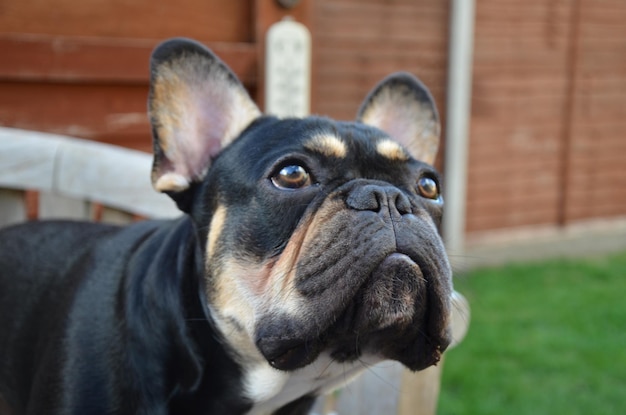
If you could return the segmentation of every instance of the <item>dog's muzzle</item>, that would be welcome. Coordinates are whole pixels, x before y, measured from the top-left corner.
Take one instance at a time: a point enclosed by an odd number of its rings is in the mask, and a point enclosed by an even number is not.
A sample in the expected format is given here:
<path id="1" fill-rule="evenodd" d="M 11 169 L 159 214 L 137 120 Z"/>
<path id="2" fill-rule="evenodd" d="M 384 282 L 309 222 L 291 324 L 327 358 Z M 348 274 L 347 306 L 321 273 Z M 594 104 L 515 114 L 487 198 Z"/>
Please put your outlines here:
<path id="1" fill-rule="evenodd" d="M 451 273 L 444 248 L 436 229 L 420 205 L 395 187 L 369 181 L 345 186 L 336 197 L 345 200 L 340 210 L 324 212 L 325 220 L 314 243 L 301 249 L 305 253 L 298 262 L 297 288 L 303 300 L 301 315 L 269 314 L 257 322 L 256 343 L 263 356 L 275 367 L 284 370 L 293 370 L 309 364 L 325 349 L 338 361 L 356 360 L 364 352 L 400 362 L 412 370 L 419 370 L 436 363 L 450 342 L 448 323 L 450 311 Z"/>

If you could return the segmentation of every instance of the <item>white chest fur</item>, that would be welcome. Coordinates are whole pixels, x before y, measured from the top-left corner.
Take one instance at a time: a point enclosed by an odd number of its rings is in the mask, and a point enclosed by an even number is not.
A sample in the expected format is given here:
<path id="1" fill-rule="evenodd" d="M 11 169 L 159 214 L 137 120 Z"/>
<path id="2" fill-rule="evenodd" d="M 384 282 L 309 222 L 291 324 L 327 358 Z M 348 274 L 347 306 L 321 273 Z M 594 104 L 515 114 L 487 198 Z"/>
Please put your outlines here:
<path id="1" fill-rule="evenodd" d="M 282 406 L 307 394 L 322 395 L 338 388 L 350 382 L 357 374 L 381 360 L 370 357 L 364 357 L 354 362 L 346 363 L 335 362 L 328 354 L 322 354 L 318 359 L 309 365 L 293 372 L 285 372 L 277 370 L 265 363 L 248 368 L 245 373 L 244 383 L 247 396 L 255 402 L 253 408 L 249 411 L 248 415 L 262 415 L 269 414 Z"/>

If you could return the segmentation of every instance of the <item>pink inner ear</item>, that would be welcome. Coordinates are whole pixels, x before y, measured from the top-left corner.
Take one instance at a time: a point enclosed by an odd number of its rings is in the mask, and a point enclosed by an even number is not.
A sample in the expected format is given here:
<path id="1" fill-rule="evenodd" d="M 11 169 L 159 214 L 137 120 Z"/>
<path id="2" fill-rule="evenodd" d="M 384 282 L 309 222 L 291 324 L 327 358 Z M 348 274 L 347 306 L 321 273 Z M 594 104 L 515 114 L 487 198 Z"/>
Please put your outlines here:
<path id="1" fill-rule="evenodd" d="M 177 115 L 168 119 L 172 124 L 161 126 L 159 133 L 160 144 L 164 152 L 164 158 L 159 164 L 160 175 L 174 173 L 183 177 L 189 182 L 202 177 L 210 162 L 211 157 L 217 154 L 221 147 L 220 142 L 212 133 L 220 127 L 219 118 L 209 111 L 203 110 L 203 106 L 195 97 L 196 93 L 191 93 L 179 105 Z"/>
<path id="2" fill-rule="evenodd" d="M 232 92 L 219 87 L 212 88 L 210 84 L 191 92 L 188 115 L 188 127 L 185 131 L 186 137 L 178 142 L 187 146 L 184 150 L 185 159 L 179 161 L 186 165 L 186 170 L 192 179 L 201 179 L 208 169 L 212 158 L 216 157 L 221 151 L 234 137 L 226 137 L 229 133 L 228 123 L 231 122 L 231 114 L 234 110 L 234 101 Z"/>
<path id="3" fill-rule="evenodd" d="M 439 125 L 436 117 L 431 108 L 413 99 L 408 94 L 394 94 L 393 91 L 383 90 L 366 109 L 361 117 L 361 121 L 369 125 L 375 126 L 388 134 L 396 141 L 406 148 L 412 156 L 419 160 L 432 164 L 435 159 L 439 142 Z"/>
<path id="4" fill-rule="evenodd" d="M 418 135 L 415 124 L 410 122 L 412 114 L 408 114 L 401 108 L 394 107 L 385 112 L 378 115 L 379 128 L 388 133 L 393 138 L 405 146 L 410 147 L 408 144 L 414 139 L 416 139 Z"/>
<path id="5" fill-rule="evenodd" d="M 242 86 L 227 78 L 226 74 L 221 72 L 225 68 L 204 65 L 205 72 L 197 73 L 195 66 L 191 64 L 191 68 L 174 66 L 161 69 L 154 86 L 153 115 L 158 122 L 158 139 L 165 159 L 158 162 L 153 178 L 154 182 L 159 181 L 159 177 L 170 174 L 169 179 L 161 183 L 189 182 L 200 180 L 204 177 L 213 158 L 227 145 L 243 131 L 252 120 L 259 116 L 260 112 L 244 90 Z M 176 176 L 177 180 L 168 180 Z"/>

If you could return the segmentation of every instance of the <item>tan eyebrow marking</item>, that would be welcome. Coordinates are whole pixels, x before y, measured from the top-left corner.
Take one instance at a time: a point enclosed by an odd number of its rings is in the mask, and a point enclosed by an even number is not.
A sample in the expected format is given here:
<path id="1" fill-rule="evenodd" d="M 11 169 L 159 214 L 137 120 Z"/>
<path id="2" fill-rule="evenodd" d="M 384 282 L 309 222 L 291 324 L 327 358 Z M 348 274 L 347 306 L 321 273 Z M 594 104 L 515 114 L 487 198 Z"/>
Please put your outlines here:
<path id="1" fill-rule="evenodd" d="M 376 144 L 376 149 L 379 154 L 391 160 L 402 161 L 407 161 L 409 158 L 409 156 L 402 146 L 395 142 L 389 139 L 383 139 Z"/>
<path id="2" fill-rule="evenodd" d="M 344 158 L 347 153 L 347 146 L 342 140 L 335 136 L 331 135 L 316 135 L 304 143 L 304 147 L 309 150 L 331 157 Z"/>

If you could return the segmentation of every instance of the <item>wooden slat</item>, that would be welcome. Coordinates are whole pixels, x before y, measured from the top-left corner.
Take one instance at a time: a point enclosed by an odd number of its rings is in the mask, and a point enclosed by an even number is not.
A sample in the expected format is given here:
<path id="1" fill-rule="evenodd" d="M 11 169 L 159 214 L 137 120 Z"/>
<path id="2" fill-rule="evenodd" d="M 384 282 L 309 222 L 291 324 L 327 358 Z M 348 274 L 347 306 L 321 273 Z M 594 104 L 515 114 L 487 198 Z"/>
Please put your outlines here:
<path id="1" fill-rule="evenodd" d="M 398 363 L 388 361 L 368 368 L 355 382 L 349 384 L 340 391 L 337 403 L 337 413 L 342 414 L 399 414 L 397 412 L 402 379 L 403 367 Z M 371 398 L 376 395 L 376 399 Z"/>
<path id="2" fill-rule="evenodd" d="M 437 366 L 432 366 L 421 372 L 416 373 L 412 373 L 407 370 L 403 371 L 402 381 L 397 413 L 399 415 L 407 415 L 436 414 L 436 411 L 441 384 L 442 368 L 445 362 L 445 358 L 439 362 Z"/>
<path id="3" fill-rule="evenodd" d="M 452 312 L 450 321 L 450 325 L 452 334 L 452 342 L 441 360 L 436 366 L 432 366 L 422 371 L 414 373 L 406 369 L 403 370 L 401 386 L 398 405 L 397 415 L 416 415 L 436 414 L 439 394 L 441 383 L 441 377 L 446 355 L 463 340 L 467 333 L 469 326 L 471 316 L 469 303 L 463 295 L 455 291 L 452 296 Z"/>
<path id="4" fill-rule="evenodd" d="M 394 71 L 403 70 L 411 72 L 420 77 L 435 94 L 441 114 L 445 114 L 445 97 L 443 93 L 446 77 L 447 27 L 449 7 L 448 2 L 430 2 L 425 0 L 388 2 L 379 0 L 360 1 L 352 0 L 323 0 L 316 3 L 314 21 L 314 41 L 319 68 L 317 72 L 317 93 L 316 112 L 340 119 L 353 119 L 360 104 L 370 89 L 383 77 Z"/>
<path id="5" fill-rule="evenodd" d="M 567 73 L 571 23 L 571 3 L 562 1 L 524 0 L 484 0 L 476 4 L 476 13 L 472 111 L 466 219 L 466 231 L 471 232 L 541 223 L 553 223 L 557 218 L 562 185 L 561 179 L 564 116 L 569 85 Z"/>
<path id="6" fill-rule="evenodd" d="M 253 39 L 252 14 L 252 0 L 185 0 L 169 1 L 135 0 L 131 1 L 115 0 L 78 1 L 74 0 L 56 0 L 52 1 L 38 0 L 3 0 L 0 15 L 0 28 L 5 32 L 41 33 L 57 35 L 155 39 L 163 37 L 186 36 L 214 41 L 237 42 L 245 42 Z"/>
<path id="7" fill-rule="evenodd" d="M 558 214 L 556 208 L 548 209 L 540 209 L 532 211 L 524 211 L 520 208 L 512 211 L 499 208 L 485 210 L 484 215 L 468 217 L 466 224 L 466 229 L 469 234 L 478 233 L 487 229 L 507 229 L 512 230 L 515 228 L 522 228 L 532 225 L 553 225 L 557 222 Z"/>
<path id="8" fill-rule="evenodd" d="M 99 220 L 100 222 L 121 225 L 128 224 L 134 221 L 135 215 L 122 210 L 117 209 L 108 207 L 103 207 Z"/>
<path id="9" fill-rule="evenodd" d="M 80 83 L 147 83 L 149 78 L 149 61 L 150 53 L 159 41 L 155 40 L 96 38 L 23 34 L 10 34 L 0 34 L 0 49 L 5 58 L 0 59 L 0 80 L 65 82 Z M 257 63 L 256 48 L 253 43 L 239 43 L 205 42 L 209 47 L 228 64 L 246 85 L 254 85 L 257 81 Z"/>
<path id="10" fill-rule="evenodd" d="M 580 2 L 580 24 L 576 64 L 578 69 L 575 73 L 574 83 L 576 87 L 572 94 L 571 117 L 571 135 L 567 176 L 567 193 L 564 202 L 564 220 L 569 221 L 626 215 L 626 144 L 623 131 L 626 127 L 626 27 L 623 23 L 626 18 L 626 2 L 610 0 L 596 1 L 585 0 Z"/>
<path id="11" fill-rule="evenodd" d="M 26 206 L 24 196 L 24 192 L 20 190 L 0 188 L 0 227 L 21 222 L 27 219 L 26 210 Z M 1 410 L 0 413 L 4 413 Z M 1 404 L 0 409 L 2 409 Z"/>
<path id="12" fill-rule="evenodd" d="M 531 212 L 543 212 L 551 216 L 557 212 L 556 202 L 558 201 L 558 194 L 552 191 L 548 188 L 543 188 L 531 185 L 518 185 L 513 180 L 508 187 L 501 186 L 500 190 L 494 186 L 491 193 L 485 193 L 481 199 L 473 199 L 467 203 L 474 210 L 480 211 L 483 215 L 477 215 L 471 218 L 489 217 L 495 213 L 500 212 L 505 215 L 512 215 L 520 217 L 527 215 Z M 514 205 L 517 209 L 507 209 Z"/>
<path id="13" fill-rule="evenodd" d="M 91 220 L 91 213 L 90 203 L 82 198 L 69 197 L 53 192 L 40 192 L 39 197 L 39 219 L 61 219 L 84 220 Z"/>
<path id="14" fill-rule="evenodd" d="M 146 111 L 146 102 L 148 91 L 148 85 L 69 84 L 30 82 L 16 82 L 0 81 L 0 125 L 30 130 L 43 131 L 58 134 L 83 138 L 151 151 L 150 128 Z"/>

